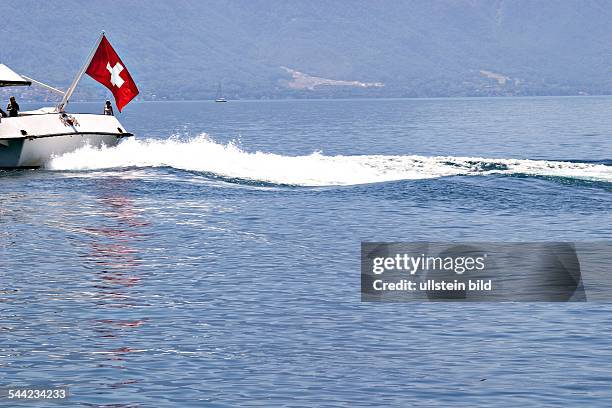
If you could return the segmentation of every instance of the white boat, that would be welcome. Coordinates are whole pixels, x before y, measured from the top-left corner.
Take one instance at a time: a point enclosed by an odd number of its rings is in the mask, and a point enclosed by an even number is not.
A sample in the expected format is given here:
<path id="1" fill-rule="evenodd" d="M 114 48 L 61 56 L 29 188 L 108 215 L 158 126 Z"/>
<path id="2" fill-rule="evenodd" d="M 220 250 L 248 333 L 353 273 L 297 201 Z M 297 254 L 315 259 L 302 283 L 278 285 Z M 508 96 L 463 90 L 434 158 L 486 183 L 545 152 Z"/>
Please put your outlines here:
<path id="1" fill-rule="evenodd" d="M 228 102 L 226 101 L 228 100 L 223 97 L 221 84 L 219 83 L 216 97 L 215 102 L 219 103 L 223 103 Z"/>
<path id="2" fill-rule="evenodd" d="M 53 91 L 61 93 L 63 97 L 62 102 L 56 107 L 43 108 L 33 111 L 21 111 L 17 117 L 0 117 L 0 168 L 4 169 L 21 168 L 37 168 L 43 166 L 51 157 L 73 151 L 86 145 L 94 147 L 115 146 L 122 139 L 133 135 L 125 130 L 115 116 L 99 114 L 73 113 L 66 113 L 65 108 L 69 99 L 89 62 L 79 73 L 68 90 L 64 92 L 57 89 L 16 73 L 5 65 L 0 64 L 0 87 L 15 86 L 30 86 L 33 82 Z M 104 110 L 102 104 L 99 109 Z"/>
<path id="3" fill-rule="evenodd" d="M 73 151 L 86 145 L 97 147 L 117 145 L 122 138 L 131 136 L 114 116 L 74 113 L 70 114 L 57 112 L 54 108 L 45 108 L 35 111 L 23 112 L 17 117 L 7 117 L 0 119 L 0 168 L 4 169 L 17 168 L 37 168 L 43 166 L 51 157 Z"/>

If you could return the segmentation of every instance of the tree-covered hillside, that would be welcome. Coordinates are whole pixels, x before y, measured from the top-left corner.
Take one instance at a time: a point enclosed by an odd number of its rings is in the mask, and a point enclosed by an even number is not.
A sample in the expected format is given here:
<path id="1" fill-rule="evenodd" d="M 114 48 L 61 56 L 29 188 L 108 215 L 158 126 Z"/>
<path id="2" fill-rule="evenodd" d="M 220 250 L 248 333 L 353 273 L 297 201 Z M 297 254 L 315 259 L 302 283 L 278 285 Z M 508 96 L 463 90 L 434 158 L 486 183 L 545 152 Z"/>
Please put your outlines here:
<path id="1" fill-rule="evenodd" d="M 99 32 L 104 29 L 139 85 L 142 99 L 205 99 L 214 97 L 218 83 L 222 82 L 226 97 L 237 98 L 502 95 L 612 93 L 612 2 L 605 0 L 490 0 L 280 1 L 258 0 L 202 1 L 193 0 L 147 1 L 128 0 L 43 2 L 24 0 L 5 4 L 2 11 L 0 61 L 19 72 L 60 87 L 66 87 L 88 53 Z M 85 79 L 76 97 L 89 98 L 105 94 L 104 89 Z M 297 83 L 290 73 L 294 71 L 304 74 Z M 385 86 L 359 86 L 358 83 L 380 84 Z"/>

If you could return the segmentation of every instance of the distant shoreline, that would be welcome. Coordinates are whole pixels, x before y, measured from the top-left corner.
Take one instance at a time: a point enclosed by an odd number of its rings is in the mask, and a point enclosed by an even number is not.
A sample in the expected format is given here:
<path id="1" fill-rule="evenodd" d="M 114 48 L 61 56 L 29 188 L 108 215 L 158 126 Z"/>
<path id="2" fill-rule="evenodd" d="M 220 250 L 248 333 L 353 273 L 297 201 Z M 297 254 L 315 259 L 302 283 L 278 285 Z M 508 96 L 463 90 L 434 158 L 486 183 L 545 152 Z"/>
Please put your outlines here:
<path id="1" fill-rule="evenodd" d="M 437 97 L 366 97 L 344 98 L 286 98 L 236 99 L 229 99 L 228 102 L 274 102 L 297 101 L 311 102 L 320 101 L 382 101 L 405 100 L 472 100 L 495 99 L 531 99 L 540 98 L 544 99 L 551 98 L 612 98 L 612 94 L 593 94 L 591 95 L 548 95 L 492 96 L 459 96 Z M 135 100 L 131 103 L 177 103 L 206 102 L 215 103 L 214 99 L 169 99 L 167 100 Z M 50 101 L 21 99 L 21 103 L 36 104 L 41 104 L 54 105 L 60 101 Z M 72 103 L 95 104 L 99 103 L 107 97 L 101 97 L 100 99 L 94 100 L 80 100 L 72 101 Z"/>

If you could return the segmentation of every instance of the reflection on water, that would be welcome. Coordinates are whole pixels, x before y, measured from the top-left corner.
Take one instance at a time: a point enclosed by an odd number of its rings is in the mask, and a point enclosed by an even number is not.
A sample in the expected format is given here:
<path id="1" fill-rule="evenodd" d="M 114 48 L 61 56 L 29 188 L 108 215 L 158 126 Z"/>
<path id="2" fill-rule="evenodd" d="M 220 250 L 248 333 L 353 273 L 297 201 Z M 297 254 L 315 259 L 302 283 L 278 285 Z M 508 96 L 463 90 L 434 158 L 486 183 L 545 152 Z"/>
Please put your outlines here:
<path id="1" fill-rule="evenodd" d="M 142 228 L 147 226 L 147 222 L 140 220 L 138 215 L 134 210 L 134 201 L 127 196 L 121 186 L 120 180 L 110 180 L 110 185 L 103 184 L 99 195 L 96 199 L 94 204 L 97 213 L 102 220 L 94 219 L 89 225 L 85 224 L 81 227 L 86 234 L 82 238 L 89 243 L 90 252 L 83 254 L 82 262 L 86 267 L 92 269 L 98 279 L 102 280 L 106 284 L 99 286 L 103 288 L 130 286 L 136 285 L 139 281 L 138 270 L 142 263 L 138 247 L 134 245 L 135 241 L 142 239 L 146 236 L 142 233 Z"/>
<path id="2" fill-rule="evenodd" d="M 0 195 L 0 297 L 0 311 L 4 317 L 0 330 L 5 340 L 0 348 L 0 384 L 8 381 L 28 385 L 42 381 L 46 385 L 68 385 L 73 401 L 85 398 L 95 390 L 96 400 L 110 402 L 99 406 L 137 406 L 133 399 L 115 390 L 134 386 L 142 380 L 132 367 L 130 355 L 147 351 L 139 343 L 140 331 L 150 321 L 141 289 L 144 285 L 142 247 L 147 238 L 148 223 L 137 208 L 126 181 L 119 178 L 106 178 L 102 181 L 92 180 L 84 191 L 73 192 L 69 185 L 35 191 L 30 184 L 39 183 L 34 172 L 16 172 L 10 179 L 19 182 L 12 187 L 18 191 Z M 62 374 L 33 376 L 28 366 L 54 364 L 68 373 L 77 364 L 86 377 L 62 381 Z M 77 337 L 84 343 L 78 348 L 71 346 Z M 45 341 L 39 346 L 27 347 L 43 337 Z M 45 260 L 32 268 L 31 259 Z M 14 358 L 15 352 L 21 356 L 19 363 Z"/>
<path id="3" fill-rule="evenodd" d="M 136 241 L 146 238 L 143 229 L 148 223 L 142 220 L 134 209 L 134 201 L 129 196 L 121 180 L 107 180 L 103 183 L 97 183 L 95 202 L 96 211 L 103 219 L 101 223 L 97 220 L 82 226 L 86 233 L 83 237 L 89 245 L 89 252 L 82 255 L 82 263 L 86 268 L 91 269 L 93 281 L 91 298 L 95 301 L 95 307 L 101 309 L 96 315 L 114 317 L 93 319 L 90 323 L 97 339 L 92 346 L 92 353 L 97 361 L 96 366 L 101 369 L 117 371 L 116 375 L 110 374 L 107 386 L 113 390 L 137 384 L 142 381 L 130 374 L 119 382 L 115 380 L 123 376 L 122 371 L 128 371 L 130 366 L 129 354 L 146 351 L 137 347 L 134 340 L 138 335 L 138 330 L 148 321 L 148 317 L 142 315 L 143 311 L 130 314 L 129 318 L 121 318 L 122 314 L 108 313 L 108 308 L 127 309 L 143 305 L 138 302 L 139 286 L 143 284 L 140 274 L 142 263 L 139 247 L 135 245 Z"/>

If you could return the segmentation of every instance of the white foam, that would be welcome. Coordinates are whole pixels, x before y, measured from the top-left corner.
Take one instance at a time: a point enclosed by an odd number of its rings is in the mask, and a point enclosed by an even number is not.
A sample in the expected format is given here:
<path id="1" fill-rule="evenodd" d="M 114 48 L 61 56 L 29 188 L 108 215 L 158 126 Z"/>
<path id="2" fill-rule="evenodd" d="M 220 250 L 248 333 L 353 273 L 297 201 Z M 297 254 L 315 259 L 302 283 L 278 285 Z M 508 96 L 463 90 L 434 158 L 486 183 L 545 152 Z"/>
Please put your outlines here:
<path id="1" fill-rule="evenodd" d="M 546 176 L 555 176 L 612 182 L 612 167 L 603 165 L 552 161 L 477 158 L 471 157 L 434 157 L 410 155 L 404 156 L 374 155 L 350 156 L 328 156 L 318 153 L 302 156 L 289 156 L 260 152 L 245 152 L 231 142 L 225 145 L 218 143 L 203 135 L 189 140 L 173 138 L 163 140 L 149 139 L 128 139 L 116 147 L 98 149 L 87 147 L 52 159 L 46 167 L 53 170 L 94 170 L 133 167 L 170 167 L 183 170 L 205 172 L 228 178 L 237 178 L 265 182 L 306 186 L 351 185 L 410 179 L 419 179 L 458 175 L 519 174 Z"/>

